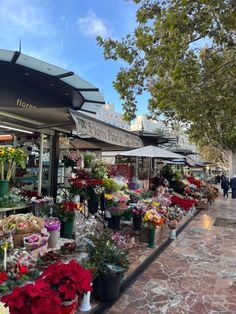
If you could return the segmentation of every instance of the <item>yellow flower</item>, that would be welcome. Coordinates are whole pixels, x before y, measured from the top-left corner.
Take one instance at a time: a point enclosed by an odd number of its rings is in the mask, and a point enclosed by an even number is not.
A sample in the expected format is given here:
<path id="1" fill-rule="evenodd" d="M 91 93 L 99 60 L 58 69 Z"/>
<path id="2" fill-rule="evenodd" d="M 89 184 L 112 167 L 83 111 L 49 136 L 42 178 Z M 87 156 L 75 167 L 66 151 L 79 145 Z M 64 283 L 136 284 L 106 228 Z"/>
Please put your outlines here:
<path id="1" fill-rule="evenodd" d="M 153 200 L 152 205 L 157 207 L 158 206 L 158 202 L 154 201 Z"/>
<path id="2" fill-rule="evenodd" d="M 3 155 L 4 153 L 4 149 L 1 145 L 0 150 L 0 154 Z"/>
<path id="3" fill-rule="evenodd" d="M 127 183 L 123 185 L 124 189 L 128 189 L 128 184 Z"/>
<path id="4" fill-rule="evenodd" d="M 112 200 L 113 198 L 114 197 L 110 194 L 105 194 L 105 199 L 108 200 Z"/>
<path id="5" fill-rule="evenodd" d="M 7 152 L 12 153 L 14 153 L 15 149 L 12 147 L 8 147 L 7 150 Z"/>

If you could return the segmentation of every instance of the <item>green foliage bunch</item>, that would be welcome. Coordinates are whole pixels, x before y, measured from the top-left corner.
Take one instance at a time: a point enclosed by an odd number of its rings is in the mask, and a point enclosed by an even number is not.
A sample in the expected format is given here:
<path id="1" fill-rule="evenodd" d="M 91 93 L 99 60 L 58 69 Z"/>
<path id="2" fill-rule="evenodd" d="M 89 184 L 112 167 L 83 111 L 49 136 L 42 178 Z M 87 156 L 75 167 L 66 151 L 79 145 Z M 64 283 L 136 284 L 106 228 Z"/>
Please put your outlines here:
<path id="1" fill-rule="evenodd" d="M 104 229 L 104 231 L 100 234 L 92 236 L 87 240 L 87 251 L 89 254 L 89 258 L 85 266 L 92 270 L 93 278 L 113 275 L 117 274 L 122 273 L 128 270 L 129 263 L 127 253 L 127 251 L 118 247 L 115 242 L 112 238 L 112 231 L 108 229 Z"/>

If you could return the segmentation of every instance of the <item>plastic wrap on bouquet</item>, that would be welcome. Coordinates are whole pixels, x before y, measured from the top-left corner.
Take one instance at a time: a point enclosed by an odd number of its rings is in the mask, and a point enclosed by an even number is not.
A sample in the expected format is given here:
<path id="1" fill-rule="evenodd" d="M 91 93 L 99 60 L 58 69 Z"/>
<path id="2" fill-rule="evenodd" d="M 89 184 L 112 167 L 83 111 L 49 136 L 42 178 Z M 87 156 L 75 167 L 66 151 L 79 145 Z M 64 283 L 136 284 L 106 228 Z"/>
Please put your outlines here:
<path id="1" fill-rule="evenodd" d="M 175 238 L 176 240 L 176 229 L 172 229 L 170 232 L 170 237 L 169 238 L 174 240 Z"/>
<path id="2" fill-rule="evenodd" d="M 70 187 L 69 179 L 73 178 L 72 177 L 72 167 L 65 167 L 64 170 L 64 186 L 66 187 Z"/>

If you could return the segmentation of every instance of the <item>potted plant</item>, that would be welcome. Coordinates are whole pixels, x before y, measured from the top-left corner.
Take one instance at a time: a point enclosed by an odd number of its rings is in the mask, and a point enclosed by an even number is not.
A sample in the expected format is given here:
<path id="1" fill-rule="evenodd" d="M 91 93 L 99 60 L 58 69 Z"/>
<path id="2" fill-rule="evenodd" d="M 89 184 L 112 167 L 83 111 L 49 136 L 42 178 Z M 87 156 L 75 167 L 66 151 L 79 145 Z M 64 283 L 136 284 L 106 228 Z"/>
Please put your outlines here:
<path id="1" fill-rule="evenodd" d="M 90 271 L 85 269 L 78 264 L 75 260 L 71 260 L 69 263 L 65 264 L 60 261 L 54 264 L 50 264 L 46 270 L 40 275 L 40 279 L 43 279 L 44 283 L 50 286 L 52 290 L 57 292 L 62 302 L 61 308 L 62 314 L 71 313 L 76 309 L 78 305 L 78 299 L 83 296 L 87 292 L 92 290 L 91 282 L 92 278 Z"/>
<path id="2" fill-rule="evenodd" d="M 0 198 L 1 198 L 8 193 L 9 187 L 9 182 L 11 178 L 15 172 L 17 166 L 18 167 L 25 168 L 26 164 L 26 154 L 21 148 L 17 147 L 12 147 L 0 146 Z"/>
<path id="3" fill-rule="evenodd" d="M 103 233 L 98 235 L 92 236 L 87 241 L 87 250 L 89 255 L 88 260 L 86 263 L 86 267 L 88 267 L 92 270 L 93 282 L 93 294 L 96 299 L 103 301 L 109 301 L 117 298 L 119 294 L 121 279 L 123 273 L 128 270 L 129 260 L 128 262 L 127 251 L 117 246 L 117 245 L 114 239 L 112 239 L 112 232 L 108 229 L 104 229 Z"/>
<path id="4" fill-rule="evenodd" d="M 1 300 L 5 305 L 5 306 L 9 308 L 11 314 L 39 313 L 44 314 L 53 312 L 61 314 L 61 304 L 62 302 L 57 292 L 51 289 L 49 285 L 45 284 L 43 280 L 38 280 L 33 284 L 28 284 L 22 287 L 15 287 L 11 293 L 2 297 Z"/>
<path id="5" fill-rule="evenodd" d="M 60 204 L 59 205 L 55 211 L 55 215 L 60 218 L 61 222 L 61 236 L 67 238 L 71 239 L 73 234 L 73 228 L 74 224 L 75 212 L 77 209 L 77 204 L 73 203 L 75 202 L 69 201 L 67 200 Z"/>

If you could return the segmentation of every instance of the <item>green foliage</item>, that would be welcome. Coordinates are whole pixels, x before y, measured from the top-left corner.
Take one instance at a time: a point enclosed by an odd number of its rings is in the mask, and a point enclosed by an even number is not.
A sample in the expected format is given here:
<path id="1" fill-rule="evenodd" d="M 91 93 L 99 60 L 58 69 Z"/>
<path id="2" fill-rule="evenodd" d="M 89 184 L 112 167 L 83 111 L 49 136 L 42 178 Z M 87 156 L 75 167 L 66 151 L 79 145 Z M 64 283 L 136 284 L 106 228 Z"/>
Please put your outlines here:
<path id="1" fill-rule="evenodd" d="M 236 9 L 234 0 L 203 0 L 199 1 L 185 0 L 169 0 L 161 2 L 154 0 L 133 0 L 138 6 L 136 16 L 137 26 L 132 35 L 128 35 L 120 41 L 109 38 L 105 40 L 98 36 L 98 44 L 104 48 L 104 58 L 115 60 L 121 59 L 125 61 L 127 65 L 119 70 L 114 85 L 123 101 L 124 117 L 128 120 L 135 118 L 136 106 L 136 98 L 144 92 L 149 92 L 150 96 L 148 107 L 152 117 L 157 118 L 161 113 L 165 115 L 166 119 L 172 123 L 179 121 L 186 124 L 191 139 L 201 147 L 210 144 L 221 149 L 228 149 L 236 152 L 236 105 L 235 101 L 236 71 L 236 51 L 235 43 Z"/>
<path id="2" fill-rule="evenodd" d="M 102 186 L 105 187 L 105 193 L 110 193 L 115 192 L 119 190 L 119 185 L 112 179 L 105 179 L 104 181 L 103 179 L 103 183 Z"/>
<path id="3" fill-rule="evenodd" d="M 114 241 L 111 237 L 111 232 L 109 229 L 105 229 L 102 234 L 95 236 L 91 236 L 87 241 L 87 250 L 89 254 L 89 258 L 87 262 L 83 266 L 92 270 L 93 278 L 100 276 L 107 276 L 118 273 L 122 273 L 127 271 L 129 263 L 126 251 L 120 248 L 118 248 Z"/>

